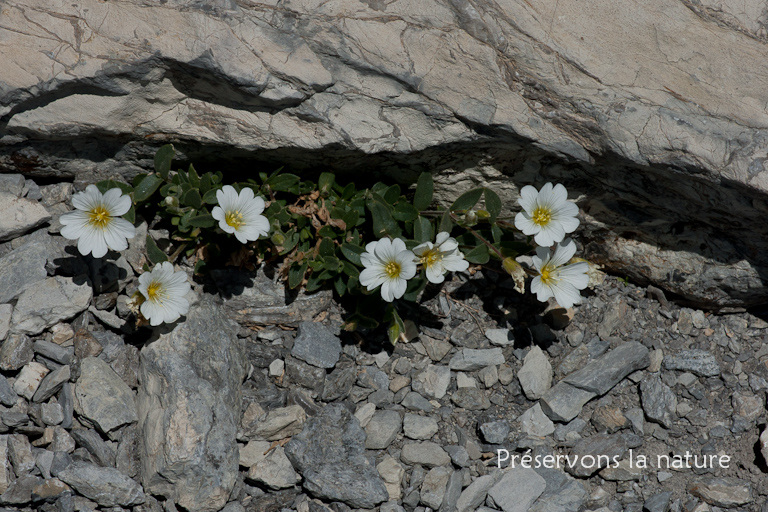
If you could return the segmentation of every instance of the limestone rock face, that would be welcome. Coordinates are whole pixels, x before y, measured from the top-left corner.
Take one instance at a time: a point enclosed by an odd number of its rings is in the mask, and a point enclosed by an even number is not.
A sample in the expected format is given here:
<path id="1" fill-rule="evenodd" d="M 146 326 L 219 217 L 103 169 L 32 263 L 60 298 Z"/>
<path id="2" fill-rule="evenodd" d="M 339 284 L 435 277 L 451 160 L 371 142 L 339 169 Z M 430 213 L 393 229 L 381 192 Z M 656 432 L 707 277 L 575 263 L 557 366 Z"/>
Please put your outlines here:
<path id="1" fill-rule="evenodd" d="M 141 438 L 140 444 L 141 480 L 146 491 L 172 499 L 187 510 L 198 512 L 218 511 L 225 505 L 237 479 L 239 455 L 235 438 L 240 417 L 241 384 L 246 374 L 245 361 L 236 336 L 237 326 L 219 313 L 219 306 L 210 298 L 206 298 L 191 308 L 186 321 L 176 326 L 171 332 L 162 334 L 141 351 L 140 362 L 139 391 L 137 403 Z"/>
<path id="2" fill-rule="evenodd" d="M 183 156 L 204 164 L 223 159 L 241 165 L 246 158 L 299 169 L 309 167 L 359 172 L 377 168 L 407 182 L 424 169 L 435 172 L 438 197 L 447 202 L 471 186 L 492 185 L 511 206 L 523 185 L 563 182 L 581 206 L 587 257 L 639 281 L 654 282 L 698 305 L 719 310 L 768 301 L 768 224 L 762 221 L 767 213 L 768 91 L 760 78 L 768 72 L 760 0 L 747 0 L 735 8 L 709 2 L 595 2 L 587 9 L 577 0 L 509 0 L 338 1 L 300 0 L 255 2 L 174 0 L 169 2 L 8 0 L 3 7 L 4 28 L 0 42 L 0 117 L 0 167 L 32 175 L 74 176 L 84 182 L 110 176 L 128 178 L 151 165 L 153 151 L 171 140 Z"/>

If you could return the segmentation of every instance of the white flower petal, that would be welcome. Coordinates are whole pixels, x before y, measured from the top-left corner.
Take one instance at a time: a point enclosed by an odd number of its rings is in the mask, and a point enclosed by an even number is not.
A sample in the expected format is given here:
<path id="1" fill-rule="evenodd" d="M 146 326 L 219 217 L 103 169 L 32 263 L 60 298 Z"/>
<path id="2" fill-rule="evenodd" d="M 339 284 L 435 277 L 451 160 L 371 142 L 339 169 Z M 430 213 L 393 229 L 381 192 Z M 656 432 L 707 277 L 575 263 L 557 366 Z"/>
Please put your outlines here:
<path id="1" fill-rule="evenodd" d="M 391 241 L 391 247 L 394 254 L 397 254 L 401 252 L 406 250 L 405 242 L 401 239 L 397 238 Z"/>
<path id="2" fill-rule="evenodd" d="M 581 302 L 581 297 L 578 291 L 570 283 L 564 282 L 560 282 L 557 286 L 553 286 L 552 289 L 555 299 L 560 306 L 567 309 Z"/>
<path id="3" fill-rule="evenodd" d="M 386 279 L 386 276 L 381 269 L 377 268 L 366 268 L 359 274 L 359 280 L 360 284 L 366 287 L 370 291 L 381 285 Z"/>
<path id="4" fill-rule="evenodd" d="M 214 219 L 221 222 L 225 222 L 225 213 L 223 209 L 219 206 L 217 206 L 212 209 L 211 214 Z M 217 191 L 217 197 L 218 195 L 220 191 Z"/>
<path id="5" fill-rule="evenodd" d="M 447 240 L 451 237 L 450 236 L 448 232 L 441 232 L 436 235 L 436 238 L 435 245 L 440 246 Z"/>
<path id="6" fill-rule="evenodd" d="M 566 264 L 574 255 L 576 251 L 576 245 L 574 241 L 569 238 L 557 244 L 554 254 L 551 261 L 554 266 L 559 267 Z"/>
<path id="7" fill-rule="evenodd" d="M 556 184 L 552 190 L 552 199 L 555 204 L 567 203 L 567 191 L 565 187 L 561 184 Z"/>
<path id="8" fill-rule="evenodd" d="M 589 268 L 588 264 L 585 262 L 578 262 L 564 267 L 560 269 L 559 276 L 562 281 L 570 284 L 579 290 L 583 290 L 588 286 L 589 280 L 588 272 Z"/>
<path id="9" fill-rule="evenodd" d="M 438 284 L 443 282 L 445 278 L 441 268 L 436 265 L 426 267 L 426 277 L 431 283 Z"/>
<path id="10" fill-rule="evenodd" d="M 405 279 L 398 279 L 390 282 L 391 284 L 391 290 L 393 294 L 393 298 L 398 299 L 402 297 L 406 291 L 407 287 L 407 283 Z"/>
<path id="11" fill-rule="evenodd" d="M 444 257 L 442 262 L 443 266 L 446 271 L 461 272 L 466 271 L 469 266 L 469 262 L 464 258 L 463 254 L 459 253 L 458 254 L 450 255 Z"/>
<path id="12" fill-rule="evenodd" d="M 523 187 L 520 191 L 520 197 L 518 201 L 520 205 L 526 212 L 530 214 L 534 210 L 536 206 L 536 201 L 538 194 L 537 190 L 532 186 L 528 185 Z"/>
<path id="13" fill-rule="evenodd" d="M 388 280 L 390 279 L 384 281 L 381 287 L 381 295 L 384 300 L 388 302 L 392 302 L 395 297 L 395 292 L 394 285 L 396 282 L 396 280 Z"/>
<path id="14" fill-rule="evenodd" d="M 398 252 L 393 250 L 391 240 L 384 238 L 380 239 L 374 249 L 374 253 L 377 258 L 382 261 L 392 261 Z"/>
<path id="15" fill-rule="evenodd" d="M 524 233 L 524 234 L 529 236 L 538 234 L 541 230 L 541 227 L 533 222 L 527 213 L 523 212 L 519 212 L 516 216 L 514 221 L 515 227 Z"/>
<path id="16" fill-rule="evenodd" d="M 432 249 L 432 243 L 430 242 L 425 242 L 423 243 L 418 245 L 413 249 L 413 253 L 420 258 L 425 253 Z"/>

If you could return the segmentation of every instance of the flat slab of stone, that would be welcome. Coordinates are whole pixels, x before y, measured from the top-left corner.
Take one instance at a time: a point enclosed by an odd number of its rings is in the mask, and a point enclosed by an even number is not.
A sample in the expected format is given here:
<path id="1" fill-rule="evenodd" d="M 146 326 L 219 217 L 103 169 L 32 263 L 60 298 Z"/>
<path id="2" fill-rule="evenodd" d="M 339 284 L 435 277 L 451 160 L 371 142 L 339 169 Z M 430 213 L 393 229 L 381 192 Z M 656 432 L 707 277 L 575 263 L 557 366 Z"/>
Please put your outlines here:
<path id="1" fill-rule="evenodd" d="M 588 401 L 597 396 L 596 393 L 575 387 L 563 381 L 559 381 L 553 387 L 549 389 L 539 401 L 542 410 L 552 421 L 567 422 L 578 416 L 582 408 Z"/>
<path id="2" fill-rule="evenodd" d="M 51 214 L 39 203 L 30 199 L 22 198 L 8 192 L 0 191 L 0 241 L 9 240 L 25 233 L 51 219 Z"/>
<path id="3" fill-rule="evenodd" d="M 666 370 L 675 370 L 688 371 L 697 375 L 707 377 L 711 377 L 719 375 L 721 370 L 719 365 L 713 354 L 703 350 L 697 349 L 681 350 L 676 354 L 665 355 L 663 359 L 663 365 Z"/>
<path id="4" fill-rule="evenodd" d="M 42 281 L 38 281 L 28 287 L 19 297 L 12 316 L 12 327 L 13 332 L 35 335 L 63 320 L 68 320 L 86 309 L 91 300 L 93 293 L 91 286 L 86 282 L 78 282 L 68 277 L 55 276 Z"/>
<path id="5" fill-rule="evenodd" d="M 489 490 L 488 494 L 495 504 L 505 512 L 528 512 L 531 506 L 544 491 L 546 487 L 546 481 L 532 469 L 518 466 L 507 470 L 499 481 Z"/>
<path id="6" fill-rule="evenodd" d="M 517 375 L 524 393 L 529 400 L 536 400 L 542 397 L 546 391 L 550 389 L 553 376 L 553 370 L 548 358 L 539 346 L 533 346 L 525 358 L 522 368 L 519 370 Z"/>
<path id="7" fill-rule="evenodd" d="M 65 469 L 57 474 L 57 478 L 73 487 L 76 491 L 104 507 L 122 506 L 129 507 L 145 503 L 146 497 L 140 484 L 134 480 L 124 475 L 115 468 L 103 467 L 79 461 L 74 461 Z"/>
<path id="8" fill-rule="evenodd" d="M 3 270 L 0 274 L 0 303 L 6 303 L 16 298 L 31 285 L 46 278 L 47 274 L 45 267 L 47 259 L 47 248 L 45 244 L 38 242 L 32 242 L 12 251 L 0 258 L 0 266 Z"/>
<path id="9" fill-rule="evenodd" d="M 211 512 L 220 510 L 227 502 L 238 477 L 238 449 L 236 438 L 240 416 L 241 385 L 246 375 L 246 358 L 237 336 L 238 326 L 221 314 L 220 307 L 210 296 L 206 296 L 190 309 L 187 319 L 143 348 L 140 355 L 138 407 L 139 427 L 142 437 L 139 442 L 141 481 L 148 492 L 166 497 L 192 512 Z"/>
<path id="10" fill-rule="evenodd" d="M 401 460 L 405 463 L 410 465 L 417 464 L 427 467 L 445 466 L 451 463 L 451 459 L 447 452 L 439 445 L 432 442 L 426 441 L 419 443 L 407 443 L 403 445 L 400 456 Z"/>
<path id="11" fill-rule="evenodd" d="M 301 322 L 298 327 L 297 334 L 291 353 L 295 357 L 304 361 L 311 365 L 321 368 L 329 369 L 334 367 L 341 353 L 341 340 L 330 331 L 327 327 L 320 323 L 316 322 Z"/>
<path id="12" fill-rule="evenodd" d="M 572 386 L 601 395 L 605 394 L 629 374 L 646 367 L 650 364 L 649 351 L 645 346 L 638 342 L 626 342 L 588 364 L 583 368 L 569 375 L 563 380 Z"/>
<path id="13" fill-rule="evenodd" d="M 123 381 L 105 361 L 94 357 L 87 357 L 80 362 L 81 373 L 74 387 L 74 410 L 95 424 L 102 432 L 107 433 L 121 426 L 138 420 L 135 397 L 129 386 Z"/>
<path id="14" fill-rule="evenodd" d="M 505 363 L 505 359 L 501 348 L 483 349 L 477 349 L 465 348 L 457 352 L 449 363 L 450 370 L 461 371 L 477 371 L 491 365 L 499 365 Z"/>
<path id="15" fill-rule="evenodd" d="M 753 501 L 751 486 L 748 482 L 737 478 L 730 477 L 728 478 L 701 478 L 689 484 L 688 488 L 688 492 L 702 499 L 708 503 L 720 507 L 731 508 L 749 503 Z"/>

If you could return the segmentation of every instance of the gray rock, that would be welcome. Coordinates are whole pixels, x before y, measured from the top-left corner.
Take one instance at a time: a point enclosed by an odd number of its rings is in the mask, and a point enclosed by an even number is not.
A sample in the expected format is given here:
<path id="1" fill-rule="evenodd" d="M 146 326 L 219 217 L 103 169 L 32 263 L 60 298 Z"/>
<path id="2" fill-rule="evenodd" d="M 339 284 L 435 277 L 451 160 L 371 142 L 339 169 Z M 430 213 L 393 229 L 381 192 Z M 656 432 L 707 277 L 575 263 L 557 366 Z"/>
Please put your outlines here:
<path id="1" fill-rule="evenodd" d="M 186 320 L 142 349 L 141 355 L 138 403 L 139 428 L 143 435 L 140 442 L 141 480 L 148 492 L 164 496 L 191 511 L 213 511 L 221 509 L 227 502 L 238 477 L 238 451 L 236 436 L 240 415 L 241 385 L 246 375 L 246 359 L 236 335 L 239 327 L 221 314 L 220 306 L 206 295 L 198 304 L 191 307 Z"/>
<path id="2" fill-rule="evenodd" d="M 64 451 L 55 451 L 50 470 L 52 476 L 57 477 L 60 472 L 63 471 L 73 463 L 72 459 L 68 453 Z"/>
<path id="3" fill-rule="evenodd" d="M 70 378 L 71 374 L 69 365 L 64 365 L 45 376 L 35 392 L 32 399 L 35 402 L 42 402 L 46 401 L 60 391 L 65 382 L 67 382 Z M 62 412 L 62 422 L 63 420 L 63 410 Z"/>
<path id="4" fill-rule="evenodd" d="M 48 212 L 45 208 L 36 201 L 24 198 L 16 197 L 15 195 L 0 191 L 0 241 L 8 240 L 17 237 L 50 220 L 52 216 Z"/>
<path id="5" fill-rule="evenodd" d="M 643 506 L 643 512 L 668 512 L 669 508 L 669 503 L 672 496 L 672 492 L 660 492 L 655 494 L 646 500 Z"/>
<path id="6" fill-rule="evenodd" d="M 596 393 L 575 387 L 561 380 L 546 392 L 539 402 L 543 411 L 552 421 L 567 422 L 575 418 L 581 411 L 583 406 L 590 400 L 596 396 Z"/>
<path id="7" fill-rule="evenodd" d="M 421 486 L 420 499 L 422 504 L 435 510 L 439 509 L 443 502 L 448 482 L 453 473 L 452 469 L 444 467 L 435 467 L 427 473 Z"/>
<path id="8" fill-rule="evenodd" d="M 297 334 L 291 353 L 294 356 L 314 366 L 321 368 L 333 368 L 338 360 L 341 353 L 341 340 L 330 331 L 327 327 L 320 323 L 316 322 L 301 322 L 298 327 Z"/>
<path id="9" fill-rule="evenodd" d="M 451 463 L 451 457 L 443 450 L 441 446 L 432 442 L 426 441 L 419 443 L 405 443 L 401 450 L 400 459 L 405 463 L 411 465 L 416 464 L 430 468 L 438 466 L 445 466 Z"/>
<path id="10" fill-rule="evenodd" d="M 328 402 L 344 398 L 348 396 L 356 380 L 356 371 L 355 367 L 337 368 L 325 377 L 325 380 L 322 396 L 322 400 Z"/>
<path id="11" fill-rule="evenodd" d="M 624 438 L 617 434 L 612 435 L 602 434 L 597 434 L 592 436 L 584 438 L 575 445 L 571 451 L 571 457 L 578 456 L 577 462 L 573 465 L 566 465 L 565 470 L 576 477 L 585 478 L 590 476 L 606 466 L 613 463 L 615 456 L 619 461 L 626 452 L 628 448 Z"/>
<path id="12" fill-rule="evenodd" d="M 497 420 L 495 421 L 482 423 L 479 428 L 485 441 L 491 444 L 501 444 L 506 440 L 510 430 L 510 424 L 505 420 Z"/>
<path id="13" fill-rule="evenodd" d="M 0 404 L 11 407 L 16 403 L 18 396 L 8 381 L 4 376 L 0 375 Z"/>
<path id="14" fill-rule="evenodd" d="M 53 402 L 41 404 L 41 418 L 44 424 L 51 426 L 60 424 L 64 418 L 63 409 L 60 404 Z"/>
<path id="15" fill-rule="evenodd" d="M 386 449 L 395 439 L 402 429 L 403 421 L 399 412 L 392 410 L 382 410 L 375 412 L 365 428 L 366 435 L 365 448 L 370 449 Z"/>
<path id="16" fill-rule="evenodd" d="M 612 350 L 583 368 L 567 376 L 564 381 L 573 386 L 600 395 L 605 394 L 630 373 L 645 368 L 650 364 L 649 351 L 645 346 L 638 342 L 627 342 Z"/>
<path id="17" fill-rule="evenodd" d="M 567 424 L 563 425 L 558 425 L 554 432 L 554 437 L 556 441 L 561 442 L 565 441 L 567 438 L 569 433 L 579 433 L 586 427 L 587 423 L 586 421 L 580 418 L 575 418 Z"/>
<path id="18" fill-rule="evenodd" d="M 36 463 L 35 457 L 33 456 L 30 443 L 28 439 L 25 435 L 15 434 L 7 437 L 8 457 L 14 469 L 16 476 L 20 477 L 29 472 L 35 467 Z"/>
<path id="19" fill-rule="evenodd" d="M 0 497 L 0 505 L 4 504 L 13 505 L 22 505 L 32 502 L 32 492 L 34 488 L 42 483 L 42 479 L 36 476 L 30 475 L 23 475 L 15 480 L 5 492 Z"/>
<path id="20" fill-rule="evenodd" d="M 388 499 L 388 493 L 377 471 L 364 456 L 365 434 L 356 420 L 342 404 L 328 404 L 319 415 L 308 420 L 303 431 L 291 439 L 285 446 L 285 452 L 292 464 L 302 475 L 304 488 L 311 494 L 318 497 L 343 502 L 353 507 L 364 508 L 371 508 Z"/>
<path id="21" fill-rule="evenodd" d="M 12 318 L 12 330 L 19 333 L 37 334 L 61 321 L 69 319 L 86 309 L 92 297 L 92 288 L 86 283 L 79 284 L 71 278 L 56 276 L 31 284 L 19 297 Z"/>
<path id="22" fill-rule="evenodd" d="M 46 367 L 34 361 L 32 361 L 24 366 L 13 384 L 13 388 L 16 393 L 24 397 L 28 400 L 32 399 L 40 384 L 49 371 Z"/>
<path id="23" fill-rule="evenodd" d="M 451 370 L 460 371 L 477 371 L 491 365 L 499 365 L 506 362 L 501 348 L 485 349 L 477 349 L 465 348 L 457 352 L 450 362 L 449 366 Z"/>
<path id="24" fill-rule="evenodd" d="M 55 452 L 61 452 L 72 453 L 75 449 L 76 445 L 74 440 L 68 432 L 68 431 L 59 426 L 53 428 L 53 440 L 48 448 Z"/>
<path id="25" fill-rule="evenodd" d="M 9 462 L 8 455 L 8 435 L 0 435 L 0 494 L 3 494 L 10 487 L 14 480 L 13 469 Z"/>
<path id="26" fill-rule="evenodd" d="M 298 359 L 291 357 L 286 357 L 286 369 L 283 384 L 287 386 L 300 386 L 311 390 L 313 395 L 322 394 L 322 387 L 324 383 L 326 373 L 324 369 L 313 366 Z"/>
<path id="27" fill-rule="evenodd" d="M 4 193 L 14 195 L 17 197 L 21 197 L 25 184 L 25 177 L 21 174 L 0 174 L 0 193 Z"/>
<path id="28" fill-rule="evenodd" d="M 102 440 L 99 434 L 93 430 L 73 429 L 69 432 L 79 446 L 86 448 L 100 466 L 107 467 L 115 467 L 116 458 L 114 449 Z"/>
<path id="29" fill-rule="evenodd" d="M 138 421 L 136 402 L 133 392 L 112 369 L 108 364 L 99 358 L 87 357 L 80 364 L 81 373 L 74 390 L 74 410 L 95 424 L 102 432 L 107 433 L 125 424 Z"/>
<path id="30" fill-rule="evenodd" d="M 451 400 L 457 407 L 461 407 L 468 410 L 481 410 L 488 409 L 491 405 L 489 400 L 484 391 L 477 388 L 469 387 L 461 388 L 451 394 Z"/>
<path id="31" fill-rule="evenodd" d="M 454 471 L 449 478 L 444 494 L 442 503 L 438 512 L 452 512 L 456 510 L 457 502 L 461 494 L 462 490 L 463 477 L 464 473 L 461 471 Z"/>
<path id="32" fill-rule="evenodd" d="M 668 370 L 675 370 L 688 371 L 700 376 L 709 377 L 720 375 L 720 367 L 715 358 L 712 354 L 706 351 L 697 349 L 690 349 L 681 351 L 674 355 L 665 355 L 663 361 L 664 368 Z"/>
<path id="33" fill-rule="evenodd" d="M 401 484 L 405 471 L 402 465 L 391 456 L 387 454 L 377 466 L 377 470 L 384 482 L 389 496 L 390 502 L 400 500 L 402 495 Z"/>
<path id="34" fill-rule="evenodd" d="M 12 316 L 13 306 L 9 304 L 0 304 L 0 342 L 2 342 L 7 336 L 10 330 L 10 324 Z"/>
<path id="35" fill-rule="evenodd" d="M 280 324 L 285 325 L 297 325 L 303 321 L 309 322 L 318 314 L 328 308 L 332 295 L 329 290 L 322 290 L 309 295 L 302 293 L 292 300 L 287 296 L 285 287 L 282 283 L 265 275 L 263 265 L 256 273 L 248 275 L 240 271 L 226 270 L 213 270 L 210 274 L 224 299 L 223 307 L 227 311 L 227 315 L 238 323 L 247 326 Z"/>
<path id="36" fill-rule="evenodd" d="M 502 347 L 514 344 L 515 340 L 513 332 L 509 329 L 488 329 L 484 332 L 486 337 L 493 345 L 502 346 Z"/>
<path id="37" fill-rule="evenodd" d="M 19 335 L 12 335 L 4 342 L 0 346 L 0 369 L 7 371 L 18 370 L 31 361 L 34 356 L 33 345 L 32 340 L 27 336 L 23 334 Z"/>
<path id="38" fill-rule="evenodd" d="M 643 409 L 647 418 L 660 424 L 668 428 L 672 426 L 676 418 L 677 399 L 675 394 L 670 387 L 663 383 L 657 374 L 643 380 L 640 385 L 641 400 Z"/>
<path id="39" fill-rule="evenodd" d="M 540 398 L 550 389 L 553 375 L 552 367 L 548 359 L 542 350 L 537 346 L 533 346 L 524 359 L 524 363 L 517 375 L 523 390 L 529 400 L 536 400 Z"/>
<path id="40" fill-rule="evenodd" d="M 546 416 L 542 410 L 540 403 L 538 403 L 527 410 L 518 418 L 520 422 L 522 430 L 528 435 L 534 437 L 544 437 L 552 434 L 555 430 L 554 423 Z"/>
<path id="41" fill-rule="evenodd" d="M 450 383 L 450 369 L 446 366 L 438 366 L 430 364 L 414 377 L 411 384 L 412 389 L 423 396 L 439 399 L 444 397 Z"/>
<path id="42" fill-rule="evenodd" d="M 302 407 L 298 405 L 292 405 L 290 406 L 274 409 L 269 412 L 264 419 L 255 418 L 255 421 L 242 425 L 242 436 L 247 440 L 267 440 L 271 441 L 284 439 L 295 435 L 301 432 L 307 417 L 306 413 Z"/>
<path id="43" fill-rule="evenodd" d="M 489 490 L 501 479 L 502 475 L 499 471 L 479 477 L 463 490 L 456 503 L 456 512 L 474 512 L 477 507 L 484 502 Z"/>
<path id="44" fill-rule="evenodd" d="M 283 447 L 276 447 L 270 450 L 268 442 L 266 448 L 261 450 L 261 456 L 254 461 L 247 474 L 247 478 L 250 480 L 276 490 L 292 487 L 298 483 L 299 479 L 290 462 L 286 456 Z"/>
<path id="45" fill-rule="evenodd" d="M 434 362 L 439 362 L 449 353 L 452 348 L 451 344 L 441 339 L 436 339 L 426 336 L 421 336 L 421 342 L 430 358 Z"/>
<path id="46" fill-rule="evenodd" d="M 139 476 L 140 467 L 139 454 L 139 444 L 140 436 L 135 425 L 122 428 L 120 439 L 116 453 L 116 468 L 122 473 L 132 478 Z"/>
<path id="47" fill-rule="evenodd" d="M 727 478 L 713 478 L 701 478 L 689 483 L 687 490 L 691 494 L 700 498 L 712 505 L 720 507 L 730 508 L 744 505 L 753 501 L 751 486 L 748 482 L 740 479 L 731 477 Z"/>
<path id="48" fill-rule="evenodd" d="M 51 477 L 50 471 L 53 461 L 54 456 L 54 452 L 47 450 L 38 450 L 35 455 L 36 465 L 45 479 L 50 479 Z"/>
<path id="49" fill-rule="evenodd" d="M 529 512 L 578 512 L 582 507 L 587 498 L 587 493 L 583 484 L 562 471 L 543 467 L 534 469 L 546 482 L 546 489 L 529 510 Z"/>
<path id="50" fill-rule="evenodd" d="M 545 490 L 547 483 L 534 469 L 519 467 L 508 469 L 501 479 L 489 490 L 488 495 L 493 501 L 497 507 L 501 508 L 504 512 L 528 512 L 531 506 Z"/>
<path id="51" fill-rule="evenodd" d="M 117 505 L 130 507 L 144 503 L 146 499 L 142 487 L 134 480 L 124 475 L 114 468 L 106 468 L 83 462 L 75 461 L 57 474 L 57 478 L 73 487 L 79 493 L 105 507 L 112 507 Z"/>
<path id="52" fill-rule="evenodd" d="M 33 284 L 46 278 L 47 274 L 45 267 L 47 259 L 47 247 L 42 242 L 33 242 L 24 245 L 0 258 L 0 266 L 4 271 L 0 276 L 0 303 L 6 303 L 16 298 Z"/>
<path id="53" fill-rule="evenodd" d="M 406 437 L 417 440 L 427 440 L 432 438 L 437 433 L 439 428 L 437 422 L 433 417 L 416 415 L 417 414 L 406 413 L 403 420 L 403 430 Z"/>
<path id="54" fill-rule="evenodd" d="M 38 340 L 34 342 L 33 347 L 34 352 L 63 365 L 68 365 L 71 361 L 74 355 L 74 347 L 64 347 L 52 342 L 44 340 Z"/>
<path id="55" fill-rule="evenodd" d="M 409 410 L 416 411 L 421 411 L 429 414 L 435 407 L 425 398 L 418 393 L 411 391 L 406 394 L 401 403 L 402 406 Z"/>

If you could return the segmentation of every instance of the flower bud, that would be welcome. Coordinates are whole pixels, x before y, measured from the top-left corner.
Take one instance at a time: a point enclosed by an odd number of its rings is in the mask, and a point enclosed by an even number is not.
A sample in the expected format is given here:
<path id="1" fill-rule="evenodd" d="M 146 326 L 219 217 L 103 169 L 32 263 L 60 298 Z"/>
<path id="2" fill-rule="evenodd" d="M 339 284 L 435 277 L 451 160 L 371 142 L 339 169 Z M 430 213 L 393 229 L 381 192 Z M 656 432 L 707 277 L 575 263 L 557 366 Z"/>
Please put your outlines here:
<path id="1" fill-rule="evenodd" d="M 179 203 L 178 199 L 172 196 L 167 196 L 164 201 L 167 206 L 172 207 L 178 207 Z"/>
<path id="2" fill-rule="evenodd" d="M 520 264 L 512 257 L 507 257 L 502 262 L 502 266 L 507 273 L 512 277 L 515 283 L 515 290 L 520 293 L 525 293 L 525 281 L 526 273 Z"/>
<path id="3" fill-rule="evenodd" d="M 275 232 L 271 237 L 271 240 L 273 244 L 277 246 L 281 246 L 284 244 L 285 240 L 285 236 L 279 232 Z"/>
<path id="4" fill-rule="evenodd" d="M 477 223 L 477 219 L 478 217 L 476 212 L 474 211 L 470 211 L 465 214 L 465 221 L 467 225 L 471 226 L 476 224 Z"/>

